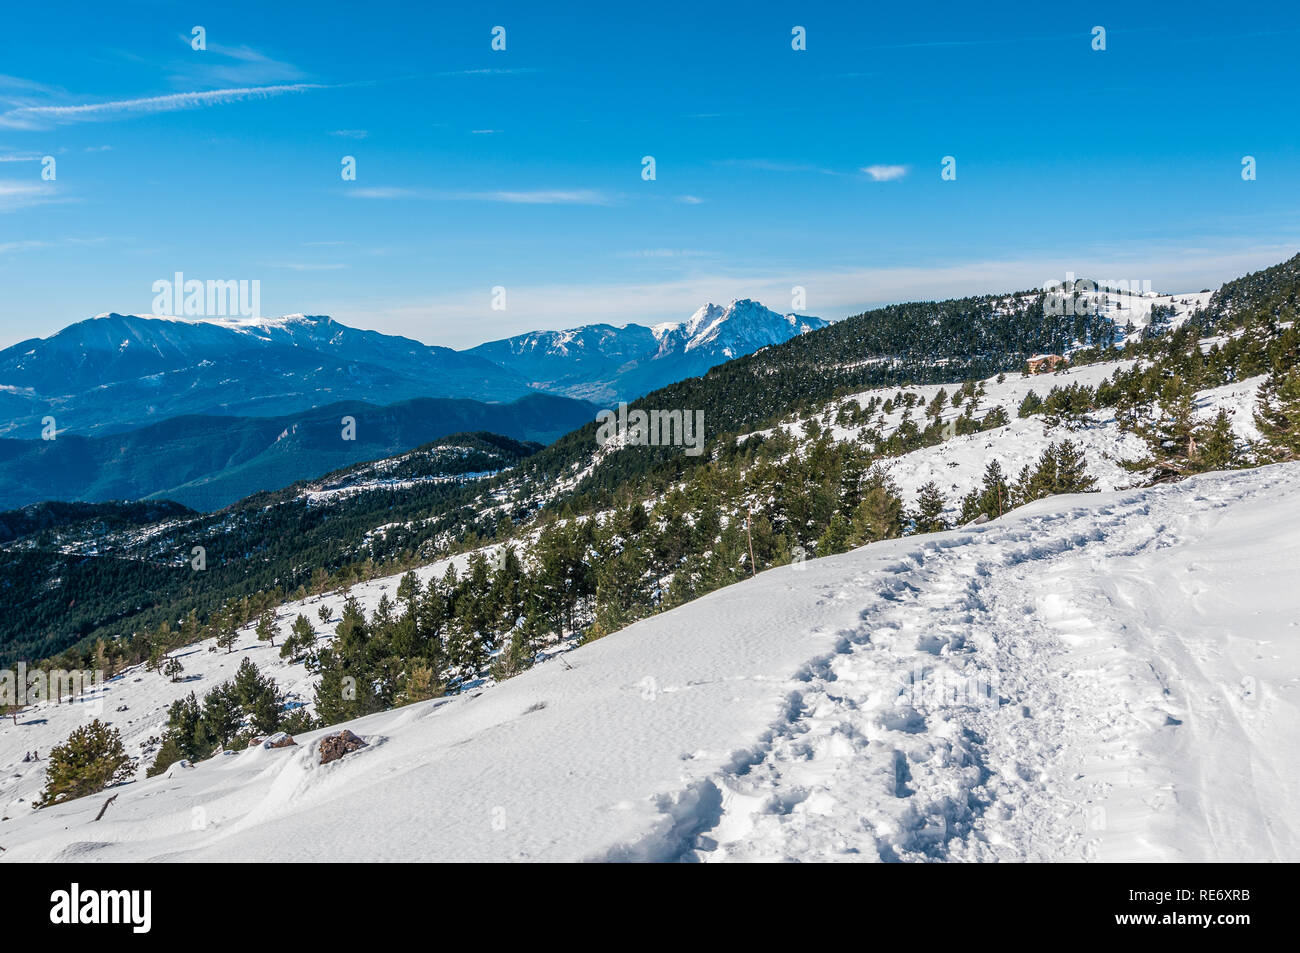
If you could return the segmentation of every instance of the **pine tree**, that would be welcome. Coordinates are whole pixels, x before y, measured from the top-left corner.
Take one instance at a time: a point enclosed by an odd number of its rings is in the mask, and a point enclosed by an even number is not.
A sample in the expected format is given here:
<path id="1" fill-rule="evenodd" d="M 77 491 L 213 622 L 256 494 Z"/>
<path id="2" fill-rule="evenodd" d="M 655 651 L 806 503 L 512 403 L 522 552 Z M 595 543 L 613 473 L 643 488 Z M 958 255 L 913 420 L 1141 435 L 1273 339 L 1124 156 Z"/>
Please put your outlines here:
<path id="1" fill-rule="evenodd" d="M 836 513 L 816 543 L 816 552 L 819 557 L 844 552 L 851 548 L 853 532 L 850 522 L 842 513 Z"/>
<path id="2" fill-rule="evenodd" d="M 943 411 L 947 403 L 948 395 L 945 388 L 940 388 L 931 402 L 927 405 L 926 414 L 927 418 L 932 418 L 936 421 L 940 420 Z"/>
<path id="3" fill-rule="evenodd" d="M 134 770 L 133 760 L 127 755 L 118 730 L 96 719 L 89 724 L 75 729 L 66 741 L 52 750 L 48 761 L 45 787 L 37 804 L 39 808 L 96 793 L 112 785 L 129 780 Z"/>
<path id="4" fill-rule="evenodd" d="M 271 647 L 274 647 L 274 641 L 277 631 L 274 610 L 268 609 L 260 615 L 255 631 L 258 641 L 269 641 Z"/>
<path id="5" fill-rule="evenodd" d="M 197 610 L 191 608 L 187 613 L 182 623 L 180 631 L 182 644 L 191 644 L 199 639 L 201 627 L 198 617 Z"/>
<path id="6" fill-rule="evenodd" d="M 981 425 L 981 429 L 986 431 L 1000 427 L 1007 426 L 1010 422 L 1009 416 L 1004 406 L 999 405 L 995 407 L 986 414 Z"/>
<path id="7" fill-rule="evenodd" d="M 242 727 L 243 713 L 239 698 L 228 682 L 208 693 L 203 700 L 202 713 L 196 728 L 196 746 L 201 750 L 212 751 L 217 745 L 228 746 Z"/>
<path id="8" fill-rule="evenodd" d="M 1054 450 L 1055 479 L 1050 492 L 1065 494 L 1091 492 L 1096 489 L 1096 480 L 1087 474 L 1085 460 L 1081 447 L 1069 440 L 1064 440 L 1048 450 Z"/>
<path id="9" fill-rule="evenodd" d="M 277 730 L 283 706 L 283 700 L 272 678 L 263 675 L 250 659 L 244 658 L 232 683 L 234 694 L 254 733 L 269 734 Z"/>
<path id="10" fill-rule="evenodd" d="M 171 682 L 177 682 L 184 670 L 183 666 L 179 659 L 173 657 L 169 657 L 162 669 L 163 674 L 169 678 Z"/>
<path id="11" fill-rule="evenodd" d="M 841 466 L 840 483 L 840 505 L 845 512 L 852 512 L 862 500 L 862 484 L 866 469 L 863 456 L 856 448 L 849 446 Z"/>
<path id="12" fill-rule="evenodd" d="M 1011 491 L 1000 464 L 997 460 L 991 460 L 986 467 L 980 489 L 969 494 L 963 499 L 961 521 L 966 524 L 984 514 L 990 519 L 999 517 L 1010 509 L 1013 501 Z"/>
<path id="13" fill-rule="evenodd" d="M 233 651 L 233 646 L 237 643 L 239 624 L 235 617 L 231 614 L 224 613 L 218 622 L 218 634 L 216 638 L 217 647 L 225 648 L 228 654 Z"/>
<path id="14" fill-rule="evenodd" d="M 950 528 L 943 515 L 946 505 L 946 500 L 936 484 L 932 480 L 921 487 L 918 494 L 916 511 L 914 517 L 916 532 L 921 533 L 941 532 Z"/>
<path id="15" fill-rule="evenodd" d="M 891 480 L 879 473 L 873 471 L 873 477 L 869 479 L 860 504 L 854 512 L 852 524 L 852 537 L 855 542 L 868 543 L 901 536 L 904 528 L 905 516 L 903 502 Z"/>
<path id="16" fill-rule="evenodd" d="M 316 635 L 310 622 L 305 615 L 299 614 L 291 627 L 290 634 L 281 647 L 280 654 L 282 658 L 298 659 L 304 657 L 314 647 Z"/>
<path id="17" fill-rule="evenodd" d="M 503 681 L 523 672 L 533 664 L 533 654 L 529 646 L 528 637 L 523 631 L 516 629 L 494 661 L 489 672 L 496 681 Z"/>
<path id="18" fill-rule="evenodd" d="M 1030 390 L 1026 395 L 1019 406 L 1018 413 L 1019 418 L 1027 418 L 1039 412 L 1043 406 L 1043 401 L 1034 391 Z"/>
<path id="19" fill-rule="evenodd" d="M 445 691 L 445 684 L 439 681 L 436 672 L 432 666 L 418 661 L 412 664 L 399 697 L 402 704 L 409 704 L 441 696 Z"/>
<path id="20" fill-rule="evenodd" d="M 1272 371 L 1260 387 L 1255 422 L 1262 436 L 1259 448 L 1261 456 L 1274 463 L 1300 459 L 1300 367 L 1293 366 L 1284 371 Z"/>
<path id="21" fill-rule="evenodd" d="M 1220 409 L 1213 420 L 1201 429 L 1200 445 L 1201 453 L 1200 464 L 1205 471 L 1214 471 L 1232 469 L 1240 465 L 1241 460 L 1231 422 L 1226 410 Z"/>
<path id="22" fill-rule="evenodd" d="M 1011 489 L 1012 503 L 1013 507 L 1017 507 L 1032 501 L 1037 498 L 1036 494 L 1037 490 L 1034 478 L 1034 473 L 1026 463 L 1021 469 Z"/>
<path id="23" fill-rule="evenodd" d="M 176 700 L 170 707 L 162 744 L 154 762 L 146 772 L 149 778 L 165 771 L 172 764 L 182 759 L 197 761 L 211 753 L 199 747 L 201 709 L 195 695 L 192 691 L 189 696 Z"/>
<path id="24" fill-rule="evenodd" d="M 1145 435 L 1153 455 L 1150 465 L 1156 470 L 1156 477 L 1183 476 L 1198 470 L 1199 447 L 1197 442 L 1198 430 L 1195 414 L 1194 391 L 1178 377 L 1168 380 L 1162 390 L 1160 400 L 1162 413 L 1153 427 L 1148 428 Z"/>

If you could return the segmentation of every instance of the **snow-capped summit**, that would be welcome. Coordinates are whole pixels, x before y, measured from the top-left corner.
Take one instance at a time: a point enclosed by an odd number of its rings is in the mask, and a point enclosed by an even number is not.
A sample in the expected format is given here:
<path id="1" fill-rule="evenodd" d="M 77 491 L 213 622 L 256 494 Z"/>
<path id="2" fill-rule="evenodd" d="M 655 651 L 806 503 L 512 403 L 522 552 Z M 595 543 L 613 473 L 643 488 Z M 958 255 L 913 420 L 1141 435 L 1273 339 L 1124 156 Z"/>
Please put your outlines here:
<path id="1" fill-rule="evenodd" d="M 711 367 L 829 324 L 819 317 L 776 312 L 751 299 L 737 299 L 724 306 L 708 302 L 683 322 L 664 322 L 648 327 L 633 323 L 619 328 L 605 323 L 563 331 L 538 331 L 478 346 L 470 351 L 513 371 L 537 387 L 570 396 L 603 401 L 634 398 L 675 381 L 704 373 Z"/>
<path id="2" fill-rule="evenodd" d="M 736 299 L 724 307 L 709 303 L 693 314 L 681 327 L 685 339 L 684 350 L 689 351 L 709 348 L 729 359 L 775 344 L 807 331 L 826 326 L 828 322 L 820 318 L 795 314 L 779 314 L 751 299 Z"/>

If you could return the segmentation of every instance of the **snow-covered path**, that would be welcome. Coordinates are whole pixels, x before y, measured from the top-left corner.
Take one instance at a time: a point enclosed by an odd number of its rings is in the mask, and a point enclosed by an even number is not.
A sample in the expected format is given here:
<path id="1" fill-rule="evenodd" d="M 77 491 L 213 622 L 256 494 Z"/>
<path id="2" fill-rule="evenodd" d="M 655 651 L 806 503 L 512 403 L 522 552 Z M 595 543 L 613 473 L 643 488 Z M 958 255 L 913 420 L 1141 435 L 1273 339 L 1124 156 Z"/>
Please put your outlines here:
<path id="1" fill-rule="evenodd" d="M 1300 465 L 1200 477 L 1174 486 L 1045 500 L 981 527 L 876 544 L 850 553 L 774 570 L 622 631 L 484 691 L 362 718 L 350 726 L 373 744 L 327 767 L 314 764 L 312 734 L 296 748 L 235 753 L 126 787 L 102 821 L 93 821 L 103 796 L 13 818 L 0 824 L 2 859 L 457 860 L 675 859 L 692 860 L 1300 860 L 1295 807 L 1300 790 Z"/>
<path id="2" fill-rule="evenodd" d="M 835 656 L 813 669 L 789 720 L 778 725 L 761 761 L 721 779 L 723 814 L 692 854 L 704 860 L 827 858 L 901 860 L 1296 860 L 1300 855 L 1297 695 L 1300 660 L 1296 583 L 1300 578 L 1300 506 L 1278 511 L 1279 482 L 1295 488 L 1295 473 L 1273 468 L 1259 487 L 1252 476 L 1208 478 L 1175 488 L 1113 495 L 1099 508 L 1047 500 L 1001 524 L 944 535 L 884 570 L 852 578 L 851 585 L 879 592 Z"/>

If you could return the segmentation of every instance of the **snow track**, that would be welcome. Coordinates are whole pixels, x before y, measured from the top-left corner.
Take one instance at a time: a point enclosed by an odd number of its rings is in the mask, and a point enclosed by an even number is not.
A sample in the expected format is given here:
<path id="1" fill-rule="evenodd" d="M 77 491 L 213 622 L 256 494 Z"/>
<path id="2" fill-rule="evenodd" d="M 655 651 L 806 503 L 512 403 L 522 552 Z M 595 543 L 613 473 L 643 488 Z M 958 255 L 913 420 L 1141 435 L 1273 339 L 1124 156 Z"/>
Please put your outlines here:
<path id="1" fill-rule="evenodd" d="M 1233 493 L 1205 493 L 1184 488 L 1119 495 L 1097 510 L 1078 507 L 1024 517 L 1007 526 L 993 524 L 928 542 L 900 562 L 851 579 L 827 598 L 867 598 L 861 626 L 844 634 L 836 654 L 810 667 L 790 717 L 775 724 L 761 759 L 717 780 L 723 810 L 682 859 L 715 860 L 851 859 L 884 860 L 1297 859 L 1300 839 L 1292 819 L 1297 771 L 1256 735 L 1284 732 L 1294 751 L 1295 729 L 1259 708 L 1250 688 L 1259 678 L 1222 666 L 1222 649 L 1188 638 L 1187 604 L 1200 594 L 1152 573 L 1152 555 L 1180 545 L 1180 531 L 1217 531 Z M 1180 498 L 1179 530 L 1152 520 L 1151 496 Z M 1286 563 L 1297 568 L 1294 540 Z M 1176 764 L 1194 767 L 1180 778 Z M 1294 696 L 1295 678 L 1283 685 Z"/>

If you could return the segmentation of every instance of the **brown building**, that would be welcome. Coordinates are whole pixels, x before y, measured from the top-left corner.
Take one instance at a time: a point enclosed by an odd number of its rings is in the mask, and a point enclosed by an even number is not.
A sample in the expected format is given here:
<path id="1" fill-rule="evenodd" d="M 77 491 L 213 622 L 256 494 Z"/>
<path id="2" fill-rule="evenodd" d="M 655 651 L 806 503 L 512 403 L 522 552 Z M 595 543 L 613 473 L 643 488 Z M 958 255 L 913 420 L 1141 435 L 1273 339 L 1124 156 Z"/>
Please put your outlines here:
<path id="1" fill-rule="evenodd" d="M 1055 354 L 1044 354 L 1029 358 L 1027 364 L 1027 373 L 1034 375 L 1055 371 L 1060 366 L 1070 363 L 1067 357 Z"/>

